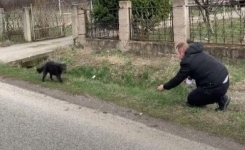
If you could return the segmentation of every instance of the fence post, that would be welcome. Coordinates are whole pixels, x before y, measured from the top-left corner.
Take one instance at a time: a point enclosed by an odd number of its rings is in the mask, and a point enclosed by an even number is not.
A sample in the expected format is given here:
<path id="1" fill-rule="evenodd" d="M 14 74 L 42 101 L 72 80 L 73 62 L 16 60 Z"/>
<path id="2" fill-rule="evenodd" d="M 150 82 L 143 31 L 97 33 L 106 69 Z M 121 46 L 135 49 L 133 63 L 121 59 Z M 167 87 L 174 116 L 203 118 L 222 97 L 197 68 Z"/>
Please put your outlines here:
<path id="1" fill-rule="evenodd" d="M 72 5 L 72 30 L 74 43 L 75 45 L 78 41 L 79 44 L 85 44 L 86 40 L 86 10 L 81 6 L 83 5 Z"/>
<path id="2" fill-rule="evenodd" d="M 130 39 L 130 24 L 131 10 L 132 6 L 131 1 L 119 1 L 119 8 L 120 6 L 119 11 L 119 38 L 120 42 L 119 46 L 123 51 L 123 49 L 127 49 L 126 47 L 128 42 Z"/>
<path id="3" fill-rule="evenodd" d="M 0 36 L 4 35 L 3 34 L 4 28 L 4 21 L 3 23 L 4 15 L 4 9 L 2 8 L 0 8 Z"/>
<path id="4" fill-rule="evenodd" d="M 24 37 L 25 41 L 30 42 L 32 41 L 31 32 L 31 9 L 28 7 L 24 7 L 23 16 L 23 23 Z"/>
<path id="5" fill-rule="evenodd" d="M 78 5 L 74 4 L 72 6 L 71 16 L 72 18 L 72 32 L 74 43 L 75 41 L 78 37 L 78 15 L 77 8 L 78 10 Z"/>
<path id="6" fill-rule="evenodd" d="M 189 22 L 189 9 L 187 5 L 188 5 L 188 0 L 173 0 L 173 22 L 174 38 L 174 42 L 175 46 L 180 42 L 187 42 L 187 39 L 188 41 L 190 35 Z"/>

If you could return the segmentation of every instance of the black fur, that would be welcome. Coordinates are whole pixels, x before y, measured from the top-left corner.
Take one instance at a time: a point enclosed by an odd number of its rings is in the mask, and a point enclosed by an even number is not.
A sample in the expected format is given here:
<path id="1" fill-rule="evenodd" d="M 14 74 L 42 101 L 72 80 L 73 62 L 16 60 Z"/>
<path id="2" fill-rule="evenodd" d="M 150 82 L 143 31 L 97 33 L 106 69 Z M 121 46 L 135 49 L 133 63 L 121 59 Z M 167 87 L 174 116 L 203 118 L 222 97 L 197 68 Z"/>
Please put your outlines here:
<path id="1" fill-rule="evenodd" d="M 53 80 L 52 75 L 55 75 L 59 81 L 59 82 L 63 82 L 61 78 L 61 74 L 64 72 L 65 74 L 66 70 L 66 64 L 62 63 L 55 62 L 51 61 L 49 61 L 47 62 L 41 66 L 42 67 L 37 68 L 37 72 L 39 73 L 43 73 L 42 80 L 44 83 L 44 80 L 47 74 L 49 73 L 50 75 L 50 79 Z"/>

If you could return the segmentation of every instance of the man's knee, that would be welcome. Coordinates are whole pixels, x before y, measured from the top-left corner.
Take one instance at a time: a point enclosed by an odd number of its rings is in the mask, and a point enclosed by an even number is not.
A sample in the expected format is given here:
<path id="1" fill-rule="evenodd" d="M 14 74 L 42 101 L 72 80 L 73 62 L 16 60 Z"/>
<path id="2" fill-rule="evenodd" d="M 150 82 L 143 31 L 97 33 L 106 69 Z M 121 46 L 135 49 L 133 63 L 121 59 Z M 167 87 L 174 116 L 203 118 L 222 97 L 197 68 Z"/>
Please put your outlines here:
<path id="1" fill-rule="evenodd" d="M 187 99 L 187 103 L 189 106 L 202 107 L 206 105 L 207 103 L 206 104 L 206 99 L 207 97 L 199 90 L 197 89 L 193 91 L 188 95 Z"/>
<path id="2" fill-rule="evenodd" d="M 190 93 L 187 98 L 187 104 L 191 106 L 197 106 L 198 105 L 196 100 L 194 96 Z"/>

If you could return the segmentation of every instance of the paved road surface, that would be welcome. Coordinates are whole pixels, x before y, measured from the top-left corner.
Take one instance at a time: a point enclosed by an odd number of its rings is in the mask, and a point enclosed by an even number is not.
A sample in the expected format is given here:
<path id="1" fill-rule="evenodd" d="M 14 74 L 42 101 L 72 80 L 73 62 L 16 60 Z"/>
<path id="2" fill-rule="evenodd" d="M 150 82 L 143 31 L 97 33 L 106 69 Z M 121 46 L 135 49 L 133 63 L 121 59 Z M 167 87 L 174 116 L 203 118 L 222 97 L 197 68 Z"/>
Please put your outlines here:
<path id="1" fill-rule="evenodd" d="M 73 43 L 72 37 L 71 36 L 69 37 L 59 38 L 55 39 L 42 41 L 18 44 L 6 47 L 0 47 L 0 62 L 3 63 L 9 63 L 15 61 L 24 60 L 41 55 L 43 55 L 51 52 L 57 48 L 64 46 L 72 45 Z"/>
<path id="2" fill-rule="evenodd" d="M 147 127 L 143 124 L 139 123 L 109 114 L 105 114 L 91 109 L 86 108 L 46 96 L 18 88 L 17 87 L 0 82 L 0 131 L 0 149 L 3 150 L 196 150 L 213 150 L 214 148 L 204 144 L 188 140 L 162 131 Z"/>

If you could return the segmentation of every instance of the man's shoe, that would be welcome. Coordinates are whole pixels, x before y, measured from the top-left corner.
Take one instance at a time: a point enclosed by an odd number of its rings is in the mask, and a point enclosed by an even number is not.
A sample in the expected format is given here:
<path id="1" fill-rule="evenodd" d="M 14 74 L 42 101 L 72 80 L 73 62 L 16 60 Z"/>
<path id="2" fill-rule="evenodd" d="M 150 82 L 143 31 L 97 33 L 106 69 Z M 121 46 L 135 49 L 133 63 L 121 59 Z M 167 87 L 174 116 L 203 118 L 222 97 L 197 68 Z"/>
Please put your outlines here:
<path id="1" fill-rule="evenodd" d="M 214 110 L 218 111 L 226 111 L 228 105 L 229 105 L 231 98 L 230 100 L 230 96 L 229 98 L 226 94 L 225 97 L 224 95 L 218 103 L 219 106 L 217 106 L 219 107 Z"/>

